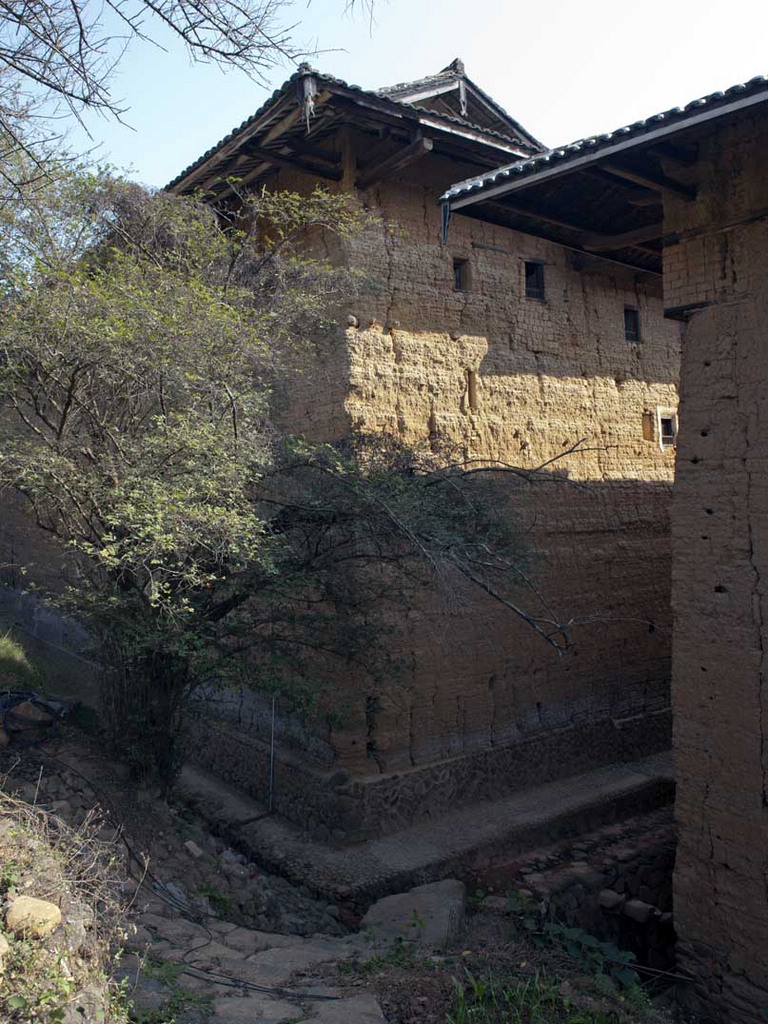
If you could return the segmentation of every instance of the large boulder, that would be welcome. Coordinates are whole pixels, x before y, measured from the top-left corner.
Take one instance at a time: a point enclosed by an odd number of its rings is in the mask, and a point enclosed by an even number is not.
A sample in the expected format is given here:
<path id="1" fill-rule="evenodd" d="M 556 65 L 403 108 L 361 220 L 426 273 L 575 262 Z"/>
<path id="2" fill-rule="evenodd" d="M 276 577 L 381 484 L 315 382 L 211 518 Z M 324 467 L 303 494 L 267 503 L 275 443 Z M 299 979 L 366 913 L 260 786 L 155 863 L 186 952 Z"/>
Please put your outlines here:
<path id="1" fill-rule="evenodd" d="M 361 930 L 370 934 L 375 941 L 392 942 L 398 939 L 416 943 L 424 947 L 442 948 L 455 939 L 463 923 L 466 907 L 466 886 L 461 882 L 452 878 L 438 882 L 419 886 L 407 892 L 386 897 L 373 904 L 361 921 Z"/>

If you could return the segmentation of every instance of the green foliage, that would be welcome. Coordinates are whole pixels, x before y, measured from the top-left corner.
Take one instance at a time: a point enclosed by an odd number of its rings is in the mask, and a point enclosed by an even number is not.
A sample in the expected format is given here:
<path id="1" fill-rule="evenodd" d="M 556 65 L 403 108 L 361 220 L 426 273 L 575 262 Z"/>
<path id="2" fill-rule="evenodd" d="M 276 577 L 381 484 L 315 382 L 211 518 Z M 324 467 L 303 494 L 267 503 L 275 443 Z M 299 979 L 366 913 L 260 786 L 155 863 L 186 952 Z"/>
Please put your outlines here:
<path id="1" fill-rule="evenodd" d="M 347 197 L 324 192 L 241 195 L 239 211 L 219 218 L 201 202 L 150 193 L 103 172 L 68 169 L 29 207 L 3 211 L 0 239 L 6 241 L 0 276 L 5 311 L 0 326 L 0 400 L 11 415 L 0 420 L 0 484 L 26 498 L 32 517 L 72 555 L 74 581 L 61 601 L 88 624 L 110 669 L 103 710 L 106 727 L 137 774 L 172 779 L 180 760 L 183 713 L 192 698 L 209 695 L 214 686 L 246 680 L 290 700 L 293 707 L 339 721 L 341 700 L 328 698 L 331 681 L 355 675 L 371 690 L 399 672 L 389 640 L 416 588 L 441 589 L 454 604 L 473 586 L 541 629 L 510 597 L 526 581 L 510 503 L 487 468 L 469 464 L 436 440 L 414 449 L 391 437 L 357 436 L 333 445 L 314 445 L 282 433 L 271 419 L 272 384 L 298 369 L 332 322 L 335 301 L 351 293 L 353 278 L 319 253 L 337 249 L 366 225 Z"/>
<path id="2" fill-rule="evenodd" d="M 624 1024 L 628 1018 L 626 1011 L 628 1002 L 643 1016 L 648 1010 L 647 1001 L 637 988 L 625 996 L 617 995 L 615 989 L 609 991 L 596 984 L 580 994 L 568 994 L 570 988 L 562 984 L 559 978 L 543 970 L 526 975 L 516 975 L 508 970 L 481 976 L 467 969 L 462 978 L 454 981 L 455 992 L 453 1008 L 446 1018 L 446 1024 Z"/>
<path id="3" fill-rule="evenodd" d="M 208 899 L 214 911 L 218 916 L 226 918 L 231 911 L 231 899 L 229 895 L 211 883 L 205 883 L 197 888 L 197 894 Z"/>
<path id="4" fill-rule="evenodd" d="M 448 1015 L 446 1024 L 525 1024 L 548 1024 L 552 1022 L 567 1021 L 571 1024 L 572 1019 L 564 1014 L 566 1007 L 555 986 L 538 973 L 529 978 L 514 980 L 499 978 L 480 978 L 467 969 L 463 981 L 455 980 L 455 1003 L 453 1011 Z"/>
<path id="5" fill-rule="evenodd" d="M 40 686 L 42 680 L 38 672 L 28 659 L 24 650 L 12 637 L 9 632 L 4 635 L 0 635 L 0 689 L 33 689 Z"/>
<path id="6" fill-rule="evenodd" d="M 595 978 L 596 983 L 607 986 L 611 991 L 615 988 L 626 991 L 635 989 L 639 983 L 639 977 L 633 966 L 637 959 L 636 955 L 630 951 L 622 950 L 613 943 L 601 940 L 583 929 L 558 922 L 542 920 L 536 899 L 524 891 L 510 893 L 507 903 L 508 912 L 513 916 L 536 947 L 542 949 L 553 949 L 564 953 L 575 962 L 579 970 Z"/>
<path id="7" fill-rule="evenodd" d="M 398 936 L 392 943 L 390 949 L 385 952 L 375 954 L 363 961 L 362 968 L 367 973 L 377 973 L 389 967 L 407 969 L 413 966 L 415 962 L 415 949 L 413 944 Z"/>
<path id="8" fill-rule="evenodd" d="M 629 989 L 638 984 L 639 978 L 632 965 L 638 960 L 633 952 L 619 949 L 614 943 L 601 940 L 580 928 L 566 926 L 556 922 L 547 922 L 543 930 L 533 938 L 540 943 L 550 943 L 561 948 L 580 965 L 583 970 L 595 976 L 605 975 L 622 988 Z"/>

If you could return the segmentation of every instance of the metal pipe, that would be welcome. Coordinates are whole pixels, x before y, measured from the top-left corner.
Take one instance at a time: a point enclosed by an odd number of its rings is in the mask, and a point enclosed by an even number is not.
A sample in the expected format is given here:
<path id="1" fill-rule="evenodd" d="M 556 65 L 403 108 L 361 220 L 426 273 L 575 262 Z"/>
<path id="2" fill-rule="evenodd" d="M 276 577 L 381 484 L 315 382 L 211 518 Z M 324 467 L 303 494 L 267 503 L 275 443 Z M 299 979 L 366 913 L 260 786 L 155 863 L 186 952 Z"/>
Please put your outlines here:
<path id="1" fill-rule="evenodd" d="M 272 705 L 271 738 L 270 755 L 269 788 L 268 811 L 271 814 L 273 810 L 274 800 L 274 764 L 275 742 L 275 697 L 273 694 Z"/>

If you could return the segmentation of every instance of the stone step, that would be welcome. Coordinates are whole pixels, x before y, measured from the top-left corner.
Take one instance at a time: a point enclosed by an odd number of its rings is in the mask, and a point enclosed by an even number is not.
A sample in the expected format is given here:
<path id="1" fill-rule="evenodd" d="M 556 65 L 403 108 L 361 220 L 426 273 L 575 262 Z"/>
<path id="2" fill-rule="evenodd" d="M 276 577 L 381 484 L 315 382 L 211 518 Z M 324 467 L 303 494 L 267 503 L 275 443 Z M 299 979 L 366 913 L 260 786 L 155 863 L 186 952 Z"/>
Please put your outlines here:
<path id="1" fill-rule="evenodd" d="M 217 831 L 259 864 L 305 886 L 324 899 L 353 903 L 361 909 L 382 896 L 448 876 L 461 877 L 497 862 L 563 839 L 572 838 L 672 802 L 675 793 L 672 752 L 629 763 L 617 764 L 521 791 L 503 799 L 481 803 L 391 834 L 342 848 L 313 841 L 294 826 L 274 816 L 264 816 L 263 806 L 197 767 L 185 767 L 179 785 L 180 794 L 195 805 Z"/>

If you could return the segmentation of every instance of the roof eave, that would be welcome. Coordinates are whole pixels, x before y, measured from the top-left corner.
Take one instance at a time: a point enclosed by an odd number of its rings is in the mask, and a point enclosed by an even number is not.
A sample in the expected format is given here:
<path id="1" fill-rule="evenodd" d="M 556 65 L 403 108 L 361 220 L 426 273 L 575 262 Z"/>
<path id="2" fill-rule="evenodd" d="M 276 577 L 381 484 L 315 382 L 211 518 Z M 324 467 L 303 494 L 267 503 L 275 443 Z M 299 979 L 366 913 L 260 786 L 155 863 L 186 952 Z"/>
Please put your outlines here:
<path id="1" fill-rule="evenodd" d="M 553 167 L 546 166 L 542 169 L 535 168 L 526 174 L 524 168 L 525 160 L 501 169 L 498 173 L 514 173 L 514 178 L 497 185 L 478 186 L 469 179 L 465 190 L 460 187 L 464 183 L 451 187 L 439 200 L 453 210 L 457 210 L 526 188 L 573 172 L 620 154 L 632 151 L 651 143 L 670 138 L 679 133 L 714 120 L 730 116 L 768 100 L 768 90 L 748 96 L 742 97 L 673 121 L 607 145 L 598 146 L 588 153 L 571 158 L 559 160 Z"/>
<path id="2" fill-rule="evenodd" d="M 275 117 L 280 108 L 290 101 L 290 93 L 298 78 L 312 77 L 316 80 L 319 90 L 351 101 L 358 106 L 375 110 L 390 117 L 461 138 L 496 150 L 502 160 L 505 154 L 514 158 L 523 158 L 527 155 L 517 146 L 494 133 L 490 134 L 481 129 L 462 125 L 457 121 L 406 103 L 353 87 L 318 72 L 302 71 L 284 83 L 252 118 L 226 137 L 210 152 L 169 183 L 165 188 L 177 194 L 190 190 L 198 183 L 201 176 L 209 174 L 212 169 L 262 131 Z"/>

